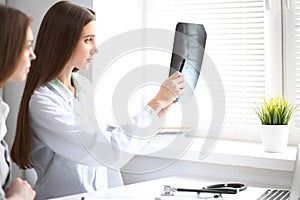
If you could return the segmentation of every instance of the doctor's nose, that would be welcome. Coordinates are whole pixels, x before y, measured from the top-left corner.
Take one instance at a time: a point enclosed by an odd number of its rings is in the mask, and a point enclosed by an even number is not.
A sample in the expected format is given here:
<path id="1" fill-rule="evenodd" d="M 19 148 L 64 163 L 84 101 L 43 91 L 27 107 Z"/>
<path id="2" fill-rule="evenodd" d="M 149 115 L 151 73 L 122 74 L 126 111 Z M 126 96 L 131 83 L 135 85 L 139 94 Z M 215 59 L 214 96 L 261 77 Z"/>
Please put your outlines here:
<path id="1" fill-rule="evenodd" d="M 98 48 L 96 46 L 92 49 L 91 53 L 92 55 L 98 53 Z"/>

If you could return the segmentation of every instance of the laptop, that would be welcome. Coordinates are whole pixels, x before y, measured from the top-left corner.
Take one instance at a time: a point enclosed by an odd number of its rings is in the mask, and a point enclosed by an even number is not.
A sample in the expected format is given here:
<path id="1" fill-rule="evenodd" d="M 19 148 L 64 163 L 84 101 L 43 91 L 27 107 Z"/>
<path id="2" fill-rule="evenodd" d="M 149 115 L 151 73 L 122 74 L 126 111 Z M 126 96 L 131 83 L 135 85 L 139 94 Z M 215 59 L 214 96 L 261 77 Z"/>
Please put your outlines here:
<path id="1" fill-rule="evenodd" d="M 300 144 L 298 144 L 297 149 L 296 161 L 295 161 L 293 177 L 292 183 L 291 190 L 273 189 L 269 189 L 262 194 L 257 200 L 300 200 Z"/>

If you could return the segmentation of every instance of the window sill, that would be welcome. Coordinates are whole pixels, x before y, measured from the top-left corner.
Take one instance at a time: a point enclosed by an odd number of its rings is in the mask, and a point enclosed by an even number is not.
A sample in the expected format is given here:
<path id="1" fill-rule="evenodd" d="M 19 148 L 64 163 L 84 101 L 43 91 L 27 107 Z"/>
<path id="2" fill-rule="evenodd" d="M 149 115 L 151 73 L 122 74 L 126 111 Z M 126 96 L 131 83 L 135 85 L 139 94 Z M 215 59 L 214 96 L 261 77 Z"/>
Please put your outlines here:
<path id="1" fill-rule="evenodd" d="M 223 165 L 246 167 L 262 169 L 284 171 L 289 172 L 293 171 L 296 154 L 296 146 L 288 146 L 286 152 L 282 153 L 268 153 L 263 151 L 262 143 L 243 142 L 239 141 L 219 140 L 211 152 L 205 158 L 199 158 L 200 154 L 200 150 L 204 141 L 204 138 L 193 138 L 187 137 L 183 134 L 162 134 L 157 136 L 149 142 L 149 145 L 140 153 L 144 156 L 156 157 L 170 159 L 174 159 L 173 152 L 177 152 L 178 157 L 176 159 L 187 161 L 200 162 Z M 183 150 L 182 146 L 186 145 L 188 142 L 189 146 Z"/>

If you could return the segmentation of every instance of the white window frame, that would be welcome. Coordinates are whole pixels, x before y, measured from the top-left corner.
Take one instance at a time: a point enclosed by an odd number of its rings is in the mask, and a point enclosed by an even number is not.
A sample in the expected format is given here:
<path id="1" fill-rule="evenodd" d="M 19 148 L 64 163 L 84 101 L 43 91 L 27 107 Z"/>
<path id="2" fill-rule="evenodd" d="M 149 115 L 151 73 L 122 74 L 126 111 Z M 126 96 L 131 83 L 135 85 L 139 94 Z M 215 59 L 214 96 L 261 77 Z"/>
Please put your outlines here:
<path id="1" fill-rule="evenodd" d="M 282 0 L 282 8 L 283 16 L 282 14 L 283 24 L 283 29 L 282 29 L 284 37 L 283 38 L 283 57 L 284 87 L 284 95 L 290 99 L 294 102 L 298 103 L 300 102 L 296 102 L 296 78 L 296 52 L 295 43 L 296 39 L 295 30 L 295 17 L 294 17 L 296 13 L 295 8 L 295 0 Z M 299 133 L 300 131 L 300 127 L 296 127 L 295 121 L 293 120 L 290 127 L 289 143 L 294 145 L 300 143 L 300 137 Z M 295 117 L 299 117 L 299 111 Z"/>

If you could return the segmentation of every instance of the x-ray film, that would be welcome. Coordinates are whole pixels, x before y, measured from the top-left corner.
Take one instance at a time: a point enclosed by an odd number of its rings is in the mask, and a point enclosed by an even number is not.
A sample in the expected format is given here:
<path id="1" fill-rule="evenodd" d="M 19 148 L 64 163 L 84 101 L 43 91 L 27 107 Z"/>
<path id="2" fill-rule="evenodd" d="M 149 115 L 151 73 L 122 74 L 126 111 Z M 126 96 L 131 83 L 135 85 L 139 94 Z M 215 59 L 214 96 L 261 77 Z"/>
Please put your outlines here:
<path id="1" fill-rule="evenodd" d="M 203 59 L 206 41 L 207 35 L 204 26 L 201 24 L 184 23 L 180 22 L 176 26 L 176 30 L 174 39 L 172 55 L 170 67 L 169 76 L 173 74 L 175 71 L 179 71 L 184 74 L 185 82 L 185 87 L 184 94 L 176 99 L 176 101 L 181 102 L 189 102 L 193 95 L 199 77 Z"/>

